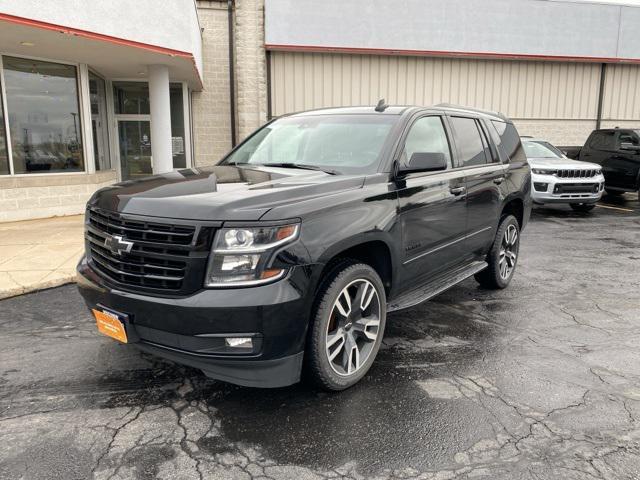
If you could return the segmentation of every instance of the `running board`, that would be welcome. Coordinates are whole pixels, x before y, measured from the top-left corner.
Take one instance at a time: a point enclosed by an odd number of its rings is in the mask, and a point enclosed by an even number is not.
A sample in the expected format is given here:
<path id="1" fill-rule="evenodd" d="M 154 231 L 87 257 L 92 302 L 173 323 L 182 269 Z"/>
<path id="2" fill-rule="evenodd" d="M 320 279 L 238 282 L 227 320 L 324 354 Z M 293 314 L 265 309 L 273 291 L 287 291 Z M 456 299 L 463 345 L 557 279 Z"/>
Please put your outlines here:
<path id="1" fill-rule="evenodd" d="M 439 294 L 469 277 L 483 270 L 489 266 L 486 261 L 474 261 L 472 263 L 456 269 L 454 271 L 435 279 L 424 286 L 401 295 L 390 301 L 387 307 L 387 313 L 412 307 L 421 303 Z"/>

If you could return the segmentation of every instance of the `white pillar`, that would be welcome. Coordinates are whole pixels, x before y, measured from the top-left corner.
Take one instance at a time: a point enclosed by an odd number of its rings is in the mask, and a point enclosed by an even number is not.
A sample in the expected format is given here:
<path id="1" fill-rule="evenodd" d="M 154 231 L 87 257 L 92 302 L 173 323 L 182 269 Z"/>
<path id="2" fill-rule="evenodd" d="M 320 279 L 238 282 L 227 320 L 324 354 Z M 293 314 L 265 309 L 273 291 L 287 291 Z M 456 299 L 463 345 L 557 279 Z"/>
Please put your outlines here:
<path id="1" fill-rule="evenodd" d="M 164 65 L 148 65 L 148 72 L 151 125 L 150 123 L 151 137 L 151 145 L 153 164 L 153 174 L 171 172 L 173 168 L 171 137 L 170 104 L 169 77 L 168 67 Z"/>

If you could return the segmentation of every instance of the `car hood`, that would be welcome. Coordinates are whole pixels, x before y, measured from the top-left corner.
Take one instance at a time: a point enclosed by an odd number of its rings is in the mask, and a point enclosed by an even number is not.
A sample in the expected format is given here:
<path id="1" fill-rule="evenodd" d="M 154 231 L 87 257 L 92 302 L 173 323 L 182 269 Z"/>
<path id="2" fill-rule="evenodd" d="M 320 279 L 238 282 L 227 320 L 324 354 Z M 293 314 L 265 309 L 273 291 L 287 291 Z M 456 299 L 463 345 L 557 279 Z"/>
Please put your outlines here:
<path id="1" fill-rule="evenodd" d="M 579 161 L 566 158 L 528 158 L 528 162 L 532 168 L 545 168 L 568 169 L 594 169 L 601 168 L 600 165 L 588 162 Z"/>
<path id="2" fill-rule="evenodd" d="M 227 220 L 251 221 L 258 220 L 272 208 L 284 204 L 293 205 L 297 202 L 362 187 L 365 177 L 361 175 L 332 175 L 319 171 L 286 168 L 260 167 L 214 166 L 196 169 L 186 169 L 116 184 L 97 191 L 89 201 L 90 206 L 114 212 L 182 219 L 222 221 Z M 295 216 L 295 208 L 292 208 L 291 218 Z"/>

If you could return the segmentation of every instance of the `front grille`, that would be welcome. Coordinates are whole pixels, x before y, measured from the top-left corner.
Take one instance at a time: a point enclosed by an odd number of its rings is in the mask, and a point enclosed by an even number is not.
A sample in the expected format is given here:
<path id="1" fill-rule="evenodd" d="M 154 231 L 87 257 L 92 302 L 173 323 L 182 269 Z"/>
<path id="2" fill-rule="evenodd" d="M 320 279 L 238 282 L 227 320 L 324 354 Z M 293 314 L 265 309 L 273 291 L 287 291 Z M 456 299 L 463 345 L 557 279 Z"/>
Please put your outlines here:
<path id="1" fill-rule="evenodd" d="M 97 209 L 87 210 L 85 236 L 89 262 L 93 269 L 104 278 L 124 288 L 154 292 L 169 292 L 175 294 L 187 294 L 202 286 L 205 266 L 212 236 L 215 230 L 211 225 L 189 224 L 182 221 L 168 219 L 158 220 L 145 217 L 115 213 Z M 127 242 L 133 243 L 130 251 L 112 251 L 106 243 L 115 235 Z"/>
<path id="2" fill-rule="evenodd" d="M 555 175 L 560 178 L 590 178 L 595 176 L 598 174 L 598 170 L 594 169 L 560 169 L 556 171 Z"/>
<path id="3" fill-rule="evenodd" d="M 557 183 L 554 188 L 554 194 L 577 193 L 598 193 L 600 187 L 599 183 Z"/>

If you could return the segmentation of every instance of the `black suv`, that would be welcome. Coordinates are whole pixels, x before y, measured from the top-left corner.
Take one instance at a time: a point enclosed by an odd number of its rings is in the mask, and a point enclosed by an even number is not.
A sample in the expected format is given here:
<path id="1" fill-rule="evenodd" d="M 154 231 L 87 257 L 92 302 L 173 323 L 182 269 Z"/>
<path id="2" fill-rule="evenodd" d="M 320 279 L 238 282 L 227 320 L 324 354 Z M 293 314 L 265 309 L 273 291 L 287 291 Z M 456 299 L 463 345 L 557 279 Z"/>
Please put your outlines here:
<path id="1" fill-rule="evenodd" d="M 213 167 L 183 170 L 119 184 L 98 191 L 88 202 L 86 217 L 86 256 L 78 265 L 78 289 L 95 316 L 100 331 L 143 350 L 200 369 L 213 378 L 247 386 L 276 387 L 297 383 L 303 370 L 324 389 L 346 389 L 365 375 L 375 358 L 383 336 L 387 312 L 414 306 L 473 275 L 484 287 L 505 288 L 514 274 L 518 256 L 520 233 L 531 215 L 530 170 L 514 125 L 499 114 L 447 106 L 429 108 L 380 106 L 326 109 L 285 116 L 266 124 Z"/>
<path id="2" fill-rule="evenodd" d="M 580 151 L 579 160 L 600 164 L 605 178 L 605 191 L 611 195 L 620 195 L 626 191 L 637 191 L 640 199 L 640 129 L 627 129 L 615 128 L 613 129 L 602 129 L 593 131 Z"/>

